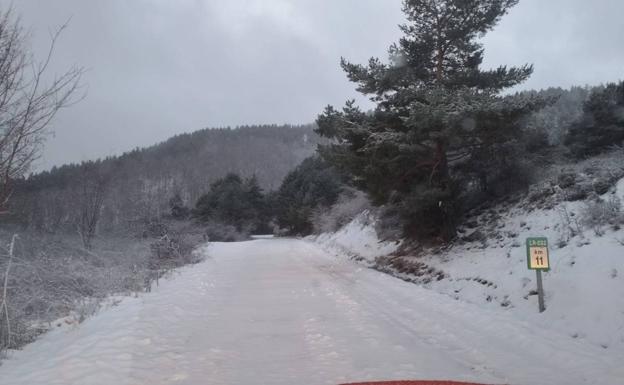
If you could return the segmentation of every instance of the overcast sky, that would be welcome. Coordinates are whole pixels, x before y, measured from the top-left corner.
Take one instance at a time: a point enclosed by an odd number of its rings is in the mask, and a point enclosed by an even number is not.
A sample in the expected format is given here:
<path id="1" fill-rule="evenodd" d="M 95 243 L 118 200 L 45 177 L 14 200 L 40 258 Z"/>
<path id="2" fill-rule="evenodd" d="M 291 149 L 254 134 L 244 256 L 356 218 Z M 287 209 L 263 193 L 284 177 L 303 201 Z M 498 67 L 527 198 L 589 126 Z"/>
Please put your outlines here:
<path id="1" fill-rule="evenodd" d="M 385 57 L 386 47 L 400 36 L 397 25 L 403 22 L 400 0 L 20 0 L 12 2 L 31 32 L 35 54 L 43 55 L 48 41 L 48 30 L 72 18 L 59 44 L 54 61 L 54 71 L 60 72 L 72 64 L 78 64 L 89 69 L 84 78 L 89 92 L 85 100 L 60 114 L 52 127 L 55 133 L 48 142 L 38 168 L 121 153 L 132 148 L 156 143 L 176 134 L 204 128 L 263 123 L 309 123 L 327 104 L 342 105 L 344 101 L 358 96 L 338 66 L 341 55 L 355 62 L 363 62 L 371 56 Z M 486 67 L 535 63 L 535 74 L 522 88 L 595 84 L 624 78 L 624 0 L 523 0 L 486 39 Z"/>

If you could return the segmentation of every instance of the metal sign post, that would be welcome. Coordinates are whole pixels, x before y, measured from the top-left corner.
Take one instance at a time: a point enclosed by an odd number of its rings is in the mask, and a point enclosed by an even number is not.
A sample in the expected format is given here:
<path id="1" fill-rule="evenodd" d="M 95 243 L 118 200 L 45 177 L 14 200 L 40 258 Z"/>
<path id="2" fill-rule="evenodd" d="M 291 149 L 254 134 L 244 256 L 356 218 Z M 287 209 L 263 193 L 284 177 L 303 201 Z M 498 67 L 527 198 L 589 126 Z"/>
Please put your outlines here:
<path id="1" fill-rule="evenodd" d="M 527 261 L 528 269 L 536 271 L 537 285 L 539 308 L 540 314 L 546 310 L 545 306 L 543 285 L 542 276 L 542 271 L 548 271 L 550 267 L 549 258 L 548 242 L 547 238 L 542 237 L 540 238 L 527 238 Z"/>
<path id="2" fill-rule="evenodd" d="M 544 294 L 542 278 L 541 270 L 536 270 L 537 281 L 538 295 L 539 312 L 541 313 L 545 311 Z"/>

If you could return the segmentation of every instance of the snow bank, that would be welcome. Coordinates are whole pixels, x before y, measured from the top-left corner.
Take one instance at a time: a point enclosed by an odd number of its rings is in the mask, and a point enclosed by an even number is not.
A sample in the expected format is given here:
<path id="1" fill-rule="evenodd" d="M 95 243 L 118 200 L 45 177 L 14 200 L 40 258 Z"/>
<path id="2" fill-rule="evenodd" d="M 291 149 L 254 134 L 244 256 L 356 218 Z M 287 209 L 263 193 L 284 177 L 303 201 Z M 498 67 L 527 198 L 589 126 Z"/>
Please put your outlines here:
<path id="1" fill-rule="evenodd" d="M 624 247 L 618 242 L 617 237 L 624 237 L 621 231 L 608 233 L 599 238 L 591 231 L 585 231 L 584 237 L 574 237 L 565 247 L 557 247 L 559 217 L 555 209 L 509 218 L 503 230 L 518 235 L 513 239 L 508 238 L 499 243 L 489 245 L 485 248 L 481 245 L 466 245 L 456 247 L 441 255 L 430 255 L 424 258 L 427 264 L 443 271 L 449 276 L 445 279 L 431 282 L 427 287 L 465 301 L 510 311 L 542 328 L 563 330 L 572 338 L 586 339 L 606 349 L 612 347 L 624 350 Z M 525 239 L 532 236 L 547 236 L 551 242 L 550 252 L 551 270 L 543 275 L 547 310 L 544 314 L 537 314 L 536 277 L 535 272 L 527 269 Z"/>
<path id="2" fill-rule="evenodd" d="M 308 239 L 320 244 L 325 250 L 337 254 L 344 254 L 359 259 L 363 259 L 370 263 L 374 262 L 375 258 L 393 253 L 398 249 L 401 243 L 393 242 L 388 242 L 380 240 L 375 229 L 375 217 L 367 210 L 355 217 L 355 219 L 338 231 L 334 233 L 327 233 L 317 236 L 308 237 Z"/>
<path id="3" fill-rule="evenodd" d="M 445 278 L 440 280 L 433 279 L 424 286 L 462 301 L 509 313 L 540 328 L 564 332 L 569 338 L 583 340 L 605 349 L 624 350 L 624 230 L 608 230 L 602 235 L 598 235 L 591 229 L 582 229 L 580 217 L 584 209 L 585 202 L 563 202 L 550 209 L 528 211 L 520 205 L 510 208 L 496 208 L 486 215 L 501 216 L 496 227 L 487 231 L 480 225 L 475 229 L 485 233 L 485 237 L 470 243 L 458 244 L 444 251 L 433 251 L 417 257 L 404 257 L 445 273 Z M 325 247 L 361 256 L 369 262 L 377 256 L 391 254 L 398 245 L 379 243 L 374 231 L 374 219 L 366 212 L 335 234 L 325 234 L 315 239 Z M 551 270 L 544 275 L 547 311 L 542 314 L 538 313 L 535 272 L 527 269 L 525 239 L 537 236 L 547 236 L 550 242 Z M 603 196 L 606 200 L 611 194 L 619 196 L 624 203 L 624 178 L 615 189 Z M 394 272 L 396 276 L 409 280 L 409 274 Z M 580 228 L 581 234 L 573 235 Z"/>

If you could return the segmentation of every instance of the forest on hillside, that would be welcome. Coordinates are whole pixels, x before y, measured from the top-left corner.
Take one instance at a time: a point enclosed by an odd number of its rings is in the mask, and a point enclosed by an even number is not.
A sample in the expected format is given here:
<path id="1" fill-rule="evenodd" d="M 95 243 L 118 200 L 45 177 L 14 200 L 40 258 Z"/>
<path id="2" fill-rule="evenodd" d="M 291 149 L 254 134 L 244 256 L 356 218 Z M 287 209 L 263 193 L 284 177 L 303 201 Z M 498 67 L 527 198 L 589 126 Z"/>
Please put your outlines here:
<path id="1" fill-rule="evenodd" d="M 89 209 L 89 204 L 95 200 L 98 207 L 97 231 L 102 232 L 125 232 L 132 226 L 136 227 L 169 213 L 171 198 L 179 197 L 186 206 L 193 206 L 202 194 L 207 191 L 211 183 L 229 173 L 235 173 L 244 177 L 254 176 L 261 187 L 269 190 L 277 188 L 286 174 L 297 164 L 314 153 L 320 140 L 312 125 L 292 126 L 273 126 L 240 127 L 235 129 L 207 129 L 177 136 L 164 142 L 145 149 L 137 149 L 122 155 L 99 160 L 61 166 L 14 181 L 14 196 L 10 203 L 10 214 L 5 219 L 23 228 L 46 232 L 69 232 L 77 230 L 78 219 Z"/>

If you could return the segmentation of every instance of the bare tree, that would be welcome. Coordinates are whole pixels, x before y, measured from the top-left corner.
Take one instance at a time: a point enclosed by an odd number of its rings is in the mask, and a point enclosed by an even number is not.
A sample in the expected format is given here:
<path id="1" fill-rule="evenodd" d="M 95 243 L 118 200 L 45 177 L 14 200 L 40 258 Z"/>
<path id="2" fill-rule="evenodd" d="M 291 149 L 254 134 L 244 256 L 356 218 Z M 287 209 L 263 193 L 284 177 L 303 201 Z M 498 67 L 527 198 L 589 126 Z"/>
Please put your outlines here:
<path id="1" fill-rule="evenodd" d="M 78 206 L 78 231 L 81 237 L 84 247 L 89 250 L 92 248 L 92 241 L 96 233 L 98 223 L 100 219 L 106 191 L 108 183 L 108 179 L 100 164 L 90 162 L 82 165 L 82 169 L 81 182 L 78 191 L 77 208 Z"/>
<path id="2" fill-rule="evenodd" d="M 76 102 L 75 96 L 84 70 L 80 67 L 74 67 L 50 80 L 46 77 L 57 42 L 67 23 L 50 33 L 51 42 L 46 57 L 41 61 L 35 60 L 28 44 L 27 35 L 21 25 L 20 18 L 10 9 L 0 13 L 0 213 L 5 213 L 12 190 L 12 181 L 23 176 L 29 171 L 33 161 L 38 158 L 51 121 L 59 110 Z"/>
<path id="3" fill-rule="evenodd" d="M 10 347 L 12 343 L 12 337 L 10 317 L 8 305 L 8 284 L 11 266 L 14 255 L 15 243 L 18 237 L 17 235 L 13 235 L 9 248 L 7 265 L 5 269 L 2 290 L 2 300 L 0 304 L 0 316 L 5 316 L 0 319 L 0 350 L 4 347 Z M 4 327 L 1 326 L 5 323 Z"/>

